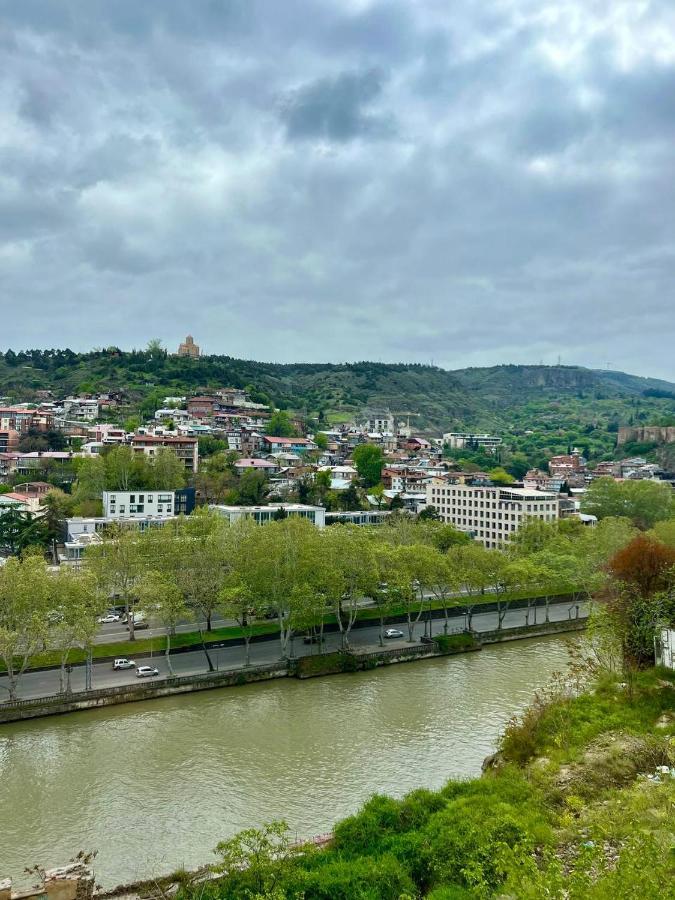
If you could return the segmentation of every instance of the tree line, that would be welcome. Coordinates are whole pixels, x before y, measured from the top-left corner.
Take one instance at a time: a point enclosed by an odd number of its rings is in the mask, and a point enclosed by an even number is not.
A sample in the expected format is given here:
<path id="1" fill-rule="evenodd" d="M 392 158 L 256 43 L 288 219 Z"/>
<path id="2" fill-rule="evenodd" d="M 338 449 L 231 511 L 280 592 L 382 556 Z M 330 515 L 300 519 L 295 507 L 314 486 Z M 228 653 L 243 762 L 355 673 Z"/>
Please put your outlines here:
<path id="1" fill-rule="evenodd" d="M 447 632 L 452 606 L 464 606 L 466 627 L 471 630 L 476 609 L 488 596 L 496 602 L 499 628 L 518 593 L 528 595 L 527 622 L 534 610 L 535 598 L 544 597 L 546 619 L 551 598 L 562 591 L 598 592 L 607 578 L 607 562 L 640 534 L 627 519 L 607 518 L 592 530 L 571 519 L 550 523 L 534 521 L 523 527 L 505 550 L 489 550 L 449 526 L 433 521 L 417 521 L 405 516 L 393 516 L 388 524 L 367 528 L 341 524 L 320 531 L 304 519 L 289 516 L 262 526 L 246 519 L 232 525 L 217 513 L 203 510 L 142 532 L 122 527 L 109 527 L 101 542 L 88 548 L 82 568 L 50 570 L 42 558 L 29 552 L 9 560 L 0 570 L 0 656 L 7 670 L 10 697 L 15 698 L 18 681 L 35 655 L 48 648 L 59 651 L 63 679 L 72 650 L 92 645 L 97 617 L 113 606 L 127 612 L 130 640 L 135 640 L 133 614 L 140 609 L 164 626 L 169 671 L 171 638 L 179 621 L 205 622 L 208 631 L 216 614 L 239 624 L 249 662 L 250 641 L 260 620 L 273 618 L 278 626 L 281 657 L 288 657 L 295 634 L 310 634 L 321 651 L 326 622 L 336 622 L 344 649 L 349 647 L 351 633 L 365 597 L 376 611 L 381 644 L 387 617 L 404 614 L 408 639 L 413 642 L 419 623 L 434 610 L 443 617 Z M 661 546 L 675 546 L 671 519 L 646 536 Z"/>

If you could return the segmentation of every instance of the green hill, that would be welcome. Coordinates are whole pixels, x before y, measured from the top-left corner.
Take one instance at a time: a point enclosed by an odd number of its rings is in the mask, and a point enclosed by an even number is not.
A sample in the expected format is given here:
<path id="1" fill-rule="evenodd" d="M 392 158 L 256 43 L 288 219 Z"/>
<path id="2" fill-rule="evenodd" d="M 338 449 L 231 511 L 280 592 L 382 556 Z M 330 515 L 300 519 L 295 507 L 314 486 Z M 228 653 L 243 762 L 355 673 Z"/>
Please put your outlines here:
<path id="1" fill-rule="evenodd" d="M 343 364 L 278 364 L 236 359 L 228 356 L 208 356 L 195 360 L 171 356 L 161 349 L 125 352 L 113 347 L 80 354 L 67 350 L 30 351 L 0 354 L 0 394 L 16 401 L 34 399 L 38 390 L 50 389 L 58 396 L 76 392 L 122 391 L 127 411 L 152 410 L 167 395 L 182 395 L 227 386 L 252 388 L 254 398 L 324 421 L 345 420 L 368 407 L 389 407 L 395 414 L 418 413 L 410 422 L 418 430 L 489 429 L 516 433 L 536 427 L 550 431 L 591 433 L 598 428 L 615 431 L 619 424 L 660 422 L 675 415 L 675 384 L 621 373 L 566 366 L 522 366 L 510 365 L 449 371 L 427 365 L 362 362 Z"/>

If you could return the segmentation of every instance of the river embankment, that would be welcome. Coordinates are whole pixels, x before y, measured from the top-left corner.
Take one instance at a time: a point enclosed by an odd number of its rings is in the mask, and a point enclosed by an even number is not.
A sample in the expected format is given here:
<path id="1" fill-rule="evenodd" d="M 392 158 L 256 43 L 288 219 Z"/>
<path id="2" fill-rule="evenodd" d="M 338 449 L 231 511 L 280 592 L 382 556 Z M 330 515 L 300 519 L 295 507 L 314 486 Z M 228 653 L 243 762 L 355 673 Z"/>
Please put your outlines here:
<path id="1" fill-rule="evenodd" d="M 305 838 L 331 831 L 334 823 L 357 810 L 374 792 L 400 797 L 417 787 L 440 788 L 450 779 L 479 776 L 484 758 L 494 751 L 503 726 L 568 662 L 567 643 L 579 637 L 574 634 L 482 645 L 482 651 L 429 659 L 416 664 L 383 666 L 369 671 L 301 680 L 287 677 L 232 690 L 212 690 L 165 697 L 156 703 L 135 703 L 9 724 L 0 729 L 0 806 L 4 811 L 1 875 L 13 876 L 18 889 L 25 865 L 59 866 L 82 850 L 99 850 L 95 863 L 97 880 L 104 888 L 168 873 L 182 866 L 193 869 L 211 861 L 214 844 L 240 830 L 277 819 L 286 819 L 294 837 Z"/>
<path id="2" fill-rule="evenodd" d="M 586 627 L 586 618 L 580 618 L 499 629 L 480 633 L 466 632 L 447 636 L 439 635 L 438 640 L 428 639 L 424 642 L 389 648 L 369 647 L 281 660 L 262 666 L 239 667 L 228 670 L 144 680 L 118 686 L 16 701 L 0 705 L 0 724 L 83 711 L 122 704 L 165 698 L 173 695 L 197 692 L 293 677 L 301 679 L 368 670 L 385 666 L 480 650 L 486 645 L 578 631 Z"/>

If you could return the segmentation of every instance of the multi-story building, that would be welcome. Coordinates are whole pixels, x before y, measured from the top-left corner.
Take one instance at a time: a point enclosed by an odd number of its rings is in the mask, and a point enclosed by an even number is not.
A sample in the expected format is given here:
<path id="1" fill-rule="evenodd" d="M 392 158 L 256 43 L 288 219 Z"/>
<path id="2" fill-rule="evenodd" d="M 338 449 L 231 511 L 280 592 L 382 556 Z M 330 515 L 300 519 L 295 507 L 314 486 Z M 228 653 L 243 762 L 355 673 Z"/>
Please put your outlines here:
<path id="1" fill-rule="evenodd" d="M 194 509 L 195 501 L 195 488 L 188 488 L 174 491 L 139 490 L 135 491 L 106 491 L 102 494 L 104 518 L 107 522 L 137 519 L 168 519 L 180 514 L 189 514 Z"/>
<path id="2" fill-rule="evenodd" d="M 480 449 L 493 454 L 502 442 L 501 438 L 484 433 L 465 433 L 451 432 L 443 434 L 443 444 L 449 446 L 450 449 Z"/>
<path id="3" fill-rule="evenodd" d="M 264 506 L 241 506 L 213 505 L 208 508 L 229 519 L 231 524 L 243 518 L 251 518 L 259 524 L 264 524 L 273 521 L 280 516 L 297 517 L 305 518 L 321 529 L 325 527 L 325 518 L 326 512 L 323 507 L 290 503 L 277 503 Z"/>
<path id="4" fill-rule="evenodd" d="M 586 461 L 577 450 L 573 450 L 570 454 L 564 454 L 551 457 L 548 464 L 550 476 L 566 478 L 571 475 L 575 475 L 586 471 Z"/>
<path id="5" fill-rule="evenodd" d="M 67 420 L 90 421 L 94 421 L 98 418 L 99 412 L 99 403 L 97 399 L 70 397 L 63 401 L 63 418 Z"/>
<path id="6" fill-rule="evenodd" d="M 194 437 L 179 437 L 164 435 L 158 435 L 136 434 L 132 439 L 131 445 L 133 450 L 137 452 L 142 452 L 152 459 L 160 448 L 167 448 L 176 454 L 183 462 L 187 471 L 194 473 L 198 471 L 198 440 Z"/>
<path id="7" fill-rule="evenodd" d="M 435 478 L 426 486 L 426 504 L 436 507 L 441 520 L 469 533 L 487 547 L 492 548 L 502 545 L 529 519 L 553 521 L 558 519 L 558 498 L 556 494 L 514 487 L 493 485 L 485 475 L 457 473 L 446 479 Z"/>
<path id="8" fill-rule="evenodd" d="M 0 432 L 12 431 L 19 432 L 25 432 L 31 429 L 46 431 L 54 427 L 54 416 L 51 410 L 31 408 L 21 406 L 17 407 L 0 407 Z"/>

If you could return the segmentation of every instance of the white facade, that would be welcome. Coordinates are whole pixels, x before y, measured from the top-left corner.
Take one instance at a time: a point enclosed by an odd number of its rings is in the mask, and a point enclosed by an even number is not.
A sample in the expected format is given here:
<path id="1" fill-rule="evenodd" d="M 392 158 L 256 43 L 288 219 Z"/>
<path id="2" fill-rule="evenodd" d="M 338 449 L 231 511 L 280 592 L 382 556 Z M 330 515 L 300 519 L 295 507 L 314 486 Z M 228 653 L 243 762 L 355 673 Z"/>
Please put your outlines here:
<path id="1" fill-rule="evenodd" d="M 492 452 L 503 443 L 501 438 L 482 433 L 454 433 L 453 432 L 443 434 L 443 443 L 448 445 L 452 449 L 463 449 L 472 444 L 478 448 Z"/>
<path id="2" fill-rule="evenodd" d="M 172 518 L 174 514 L 174 504 L 175 496 L 173 491 L 107 491 L 102 493 L 104 518 L 109 521 L 155 518 Z"/>
<path id="3" fill-rule="evenodd" d="M 529 519 L 540 519 L 544 521 L 558 520 L 558 497 L 554 494 L 515 488 L 489 485 L 485 483 L 471 484 L 461 480 L 449 482 L 435 478 L 426 488 L 426 503 L 436 508 L 442 521 L 452 524 L 460 530 L 472 533 L 474 537 L 487 547 L 494 548 L 503 544 Z"/>
<path id="4" fill-rule="evenodd" d="M 289 517 L 294 516 L 305 518 L 321 529 L 325 527 L 325 509 L 321 507 L 301 504 L 287 503 L 278 503 L 265 506 L 241 506 L 213 505 L 209 507 L 228 519 L 232 523 L 244 518 L 252 518 L 259 524 L 265 524 L 275 520 L 275 515 L 281 507 Z"/>

